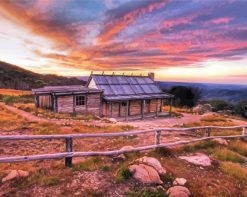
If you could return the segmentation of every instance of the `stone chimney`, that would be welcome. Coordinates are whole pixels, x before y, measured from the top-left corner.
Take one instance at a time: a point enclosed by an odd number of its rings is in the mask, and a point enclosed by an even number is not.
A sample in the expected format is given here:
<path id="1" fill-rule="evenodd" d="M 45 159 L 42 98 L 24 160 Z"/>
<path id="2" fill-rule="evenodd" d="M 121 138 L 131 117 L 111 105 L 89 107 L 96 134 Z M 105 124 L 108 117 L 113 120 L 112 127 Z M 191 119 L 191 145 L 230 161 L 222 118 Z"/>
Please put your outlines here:
<path id="1" fill-rule="evenodd" d="M 149 72 L 148 75 L 148 77 L 152 79 L 153 80 L 155 80 L 155 73 L 153 72 Z"/>

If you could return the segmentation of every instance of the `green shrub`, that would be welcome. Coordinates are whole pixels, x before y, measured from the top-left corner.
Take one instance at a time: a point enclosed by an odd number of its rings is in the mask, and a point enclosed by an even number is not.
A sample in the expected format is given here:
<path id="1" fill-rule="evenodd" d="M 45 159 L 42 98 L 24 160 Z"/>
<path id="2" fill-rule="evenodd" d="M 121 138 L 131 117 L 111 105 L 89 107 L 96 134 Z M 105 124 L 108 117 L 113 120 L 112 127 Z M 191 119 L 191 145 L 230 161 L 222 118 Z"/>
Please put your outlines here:
<path id="1" fill-rule="evenodd" d="M 131 178 L 132 176 L 132 174 L 127 166 L 122 166 L 122 167 L 118 169 L 116 176 L 116 181 L 119 182 L 123 182 Z"/>
<path id="2" fill-rule="evenodd" d="M 12 105 L 16 102 L 19 97 L 15 96 L 4 96 L 3 98 L 3 102 L 7 105 Z"/>
<path id="3" fill-rule="evenodd" d="M 245 118 L 247 118 L 247 100 L 245 100 L 240 102 L 236 105 L 235 112 L 235 113 L 240 115 L 244 117 Z"/>
<path id="4" fill-rule="evenodd" d="M 225 102 L 227 101 L 221 100 L 212 100 L 208 102 L 212 105 L 213 111 L 218 112 L 216 111 L 225 110 L 230 110 L 234 109 L 234 106 L 232 104 Z"/>

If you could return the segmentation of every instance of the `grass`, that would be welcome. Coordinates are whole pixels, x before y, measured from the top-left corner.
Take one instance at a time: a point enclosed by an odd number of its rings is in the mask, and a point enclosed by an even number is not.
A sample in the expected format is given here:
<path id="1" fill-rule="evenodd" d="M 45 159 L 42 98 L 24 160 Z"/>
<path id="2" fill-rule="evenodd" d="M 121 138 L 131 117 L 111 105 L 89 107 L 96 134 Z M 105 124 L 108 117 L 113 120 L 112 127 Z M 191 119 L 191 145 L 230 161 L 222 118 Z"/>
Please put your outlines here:
<path id="1" fill-rule="evenodd" d="M 6 132 L 14 130 L 26 128 L 28 126 L 28 122 L 23 118 L 20 116 L 10 112 L 4 108 L 1 108 L 0 106 L 0 130 Z"/>
<path id="2" fill-rule="evenodd" d="M 245 168 L 240 165 L 240 164 L 229 162 L 223 162 L 222 164 L 221 162 L 221 167 L 222 171 L 232 176 L 240 181 L 247 181 L 247 170 L 246 166 Z"/>
<path id="3" fill-rule="evenodd" d="M 116 181 L 119 183 L 124 182 L 132 177 L 132 174 L 129 169 L 127 165 L 124 165 L 122 166 L 118 169 L 116 174 L 115 177 Z"/>
<path id="4" fill-rule="evenodd" d="M 217 146 L 217 143 L 214 142 L 210 140 L 204 140 L 206 141 L 197 142 L 193 144 L 186 145 L 185 144 L 182 148 L 183 151 L 188 152 L 195 152 L 199 150 L 207 151 L 208 152 L 213 151 L 211 150 Z"/>
<path id="5" fill-rule="evenodd" d="M 126 193 L 125 196 L 128 197 L 167 197 L 167 196 L 164 190 L 160 189 L 155 189 L 157 190 L 151 189 L 140 189 L 136 188 L 131 191 Z"/>
<path id="6" fill-rule="evenodd" d="M 83 171 L 83 170 L 87 171 L 91 171 L 101 168 L 101 170 L 104 166 L 105 168 L 105 161 L 100 157 L 90 157 L 92 158 L 88 158 L 83 162 L 81 162 L 77 164 L 74 164 L 72 168 L 73 171 Z"/>
<path id="7" fill-rule="evenodd" d="M 233 140 L 235 141 L 231 141 L 229 145 L 229 149 L 230 149 L 236 152 L 245 157 L 247 157 L 247 142 L 246 142 L 239 140 Z"/>
<path id="8" fill-rule="evenodd" d="M 13 89 L 0 89 L 0 94 L 3 95 L 16 96 L 25 95 L 29 95 L 33 93 L 30 91 L 17 90 Z"/>
<path id="9" fill-rule="evenodd" d="M 225 148 L 221 149 L 222 148 L 217 148 L 214 152 L 213 156 L 219 160 L 224 161 L 230 161 L 236 163 L 242 163 L 246 162 L 246 159 L 242 158 L 244 157 L 232 151 Z"/>
<path id="10" fill-rule="evenodd" d="M 209 116 L 202 117 L 200 120 L 204 122 L 211 122 L 209 123 L 214 122 L 232 122 L 230 120 L 226 119 L 226 118 L 219 115 L 207 115 Z"/>
<path id="11" fill-rule="evenodd" d="M 63 174 L 52 174 L 46 169 L 42 168 L 34 172 L 29 176 L 24 178 L 20 178 L 14 179 L 11 183 L 11 187 L 16 188 L 23 188 L 30 187 L 33 185 L 37 184 L 40 186 L 46 186 L 48 187 L 60 184 L 61 183 L 61 179 Z"/>

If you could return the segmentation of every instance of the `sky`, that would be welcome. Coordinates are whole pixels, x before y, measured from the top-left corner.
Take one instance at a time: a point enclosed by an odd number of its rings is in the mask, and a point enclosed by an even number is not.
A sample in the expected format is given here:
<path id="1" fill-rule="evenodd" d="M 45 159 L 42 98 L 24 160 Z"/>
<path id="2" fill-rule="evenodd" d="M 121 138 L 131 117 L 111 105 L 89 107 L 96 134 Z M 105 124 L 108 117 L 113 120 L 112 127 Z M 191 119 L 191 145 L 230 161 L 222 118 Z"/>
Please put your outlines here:
<path id="1" fill-rule="evenodd" d="M 232 83 L 247 84 L 247 0 L 1 0 L 0 5 L 0 60 L 17 65 L 35 72 L 45 74 L 49 73 L 67 76 L 81 76 L 88 75 L 92 71 L 97 72 L 105 72 L 144 74 L 155 72 L 156 80 L 220 83 Z"/>

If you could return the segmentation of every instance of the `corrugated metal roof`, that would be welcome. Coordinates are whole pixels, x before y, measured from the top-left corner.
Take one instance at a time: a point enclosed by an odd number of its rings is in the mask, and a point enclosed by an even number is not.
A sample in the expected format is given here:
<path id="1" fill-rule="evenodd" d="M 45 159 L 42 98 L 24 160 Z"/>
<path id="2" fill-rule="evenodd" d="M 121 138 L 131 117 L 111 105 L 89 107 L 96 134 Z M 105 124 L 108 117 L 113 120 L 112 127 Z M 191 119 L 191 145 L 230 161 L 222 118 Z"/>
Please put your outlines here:
<path id="1" fill-rule="evenodd" d="M 42 88 L 32 89 L 32 92 L 35 94 L 48 94 L 53 93 L 57 95 L 62 94 L 71 94 L 75 93 L 75 94 L 91 92 L 102 92 L 102 90 L 98 89 L 89 88 L 84 86 L 78 85 L 72 85 L 68 86 L 46 86 Z"/>
<path id="2" fill-rule="evenodd" d="M 142 76 L 136 76 L 104 75 L 91 75 L 94 80 L 98 89 L 103 90 L 103 95 L 106 100 L 119 100 L 138 99 L 147 98 L 145 99 L 158 98 L 170 98 L 173 96 L 172 95 L 164 93 L 160 88 L 151 78 Z"/>

